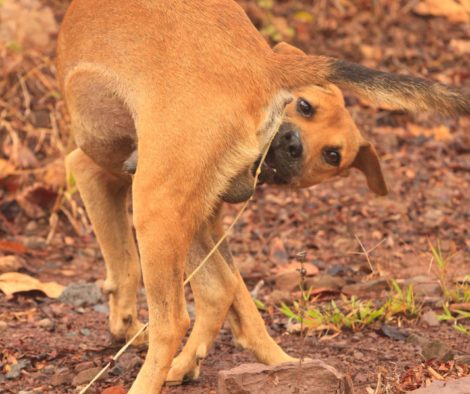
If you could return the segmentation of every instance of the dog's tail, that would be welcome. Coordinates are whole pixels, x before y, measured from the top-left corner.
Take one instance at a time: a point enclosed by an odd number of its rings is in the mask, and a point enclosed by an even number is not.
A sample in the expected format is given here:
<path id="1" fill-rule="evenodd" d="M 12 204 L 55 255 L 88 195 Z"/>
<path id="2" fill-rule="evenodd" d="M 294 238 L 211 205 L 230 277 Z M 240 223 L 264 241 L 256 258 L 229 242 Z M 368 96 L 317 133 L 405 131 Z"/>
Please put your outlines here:
<path id="1" fill-rule="evenodd" d="M 434 111 L 448 115 L 461 114 L 470 115 L 470 93 L 466 93 L 457 88 L 448 86 L 413 76 L 393 74 L 372 69 L 350 62 L 327 57 L 279 54 L 275 54 L 275 72 L 274 79 L 280 83 L 280 87 L 293 89 L 298 87 L 329 82 L 333 83 L 341 88 L 345 88 L 361 97 L 380 103 L 386 104 L 392 108 L 413 111 Z"/>

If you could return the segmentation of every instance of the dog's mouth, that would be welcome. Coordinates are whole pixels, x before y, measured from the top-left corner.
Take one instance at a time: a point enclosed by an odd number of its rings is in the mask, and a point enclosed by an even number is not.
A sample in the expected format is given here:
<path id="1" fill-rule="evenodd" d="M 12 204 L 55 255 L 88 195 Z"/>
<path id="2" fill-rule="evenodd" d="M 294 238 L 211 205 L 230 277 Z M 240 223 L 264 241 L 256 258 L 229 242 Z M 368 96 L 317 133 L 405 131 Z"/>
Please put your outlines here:
<path id="1" fill-rule="evenodd" d="M 259 179 L 259 183 L 263 183 L 281 185 L 286 185 L 292 183 L 293 178 L 300 175 L 302 169 L 304 157 L 304 150 L 302 141 L 300 135 L 300 131 L 293 123 L 285 122 L 281 126 L 271 145 L 265 160 L 262 164 Z M 261 156 L 255 163 L 252 170 L 254 175 L 259 165 Z"/>
<path id="2" fill-rule="evenodd" d="M 286 185 L 290 183 L 291 178 L 287 176 L 277 169 L 274 163 L 268 161 L 268 158 L 266 158 L 261 167 L 260 176 L 259 174 L 258 183 L 263 185 L 264 183 L 269 184 Z M 252 172 L 253 176 L 254 176 L 261 160 L 261 156 L 255 163 L 253 167 Z"/>

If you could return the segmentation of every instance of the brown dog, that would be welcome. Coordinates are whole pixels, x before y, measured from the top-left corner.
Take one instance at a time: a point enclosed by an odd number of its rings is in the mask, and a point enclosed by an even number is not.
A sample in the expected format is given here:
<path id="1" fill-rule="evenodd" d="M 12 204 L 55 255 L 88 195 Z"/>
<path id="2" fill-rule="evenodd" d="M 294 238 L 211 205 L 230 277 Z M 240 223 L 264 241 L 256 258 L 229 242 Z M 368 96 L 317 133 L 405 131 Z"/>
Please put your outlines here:
<path id="1" fill-rule="evenodd" d="M 470 98 L 453 89 L 411 77 L 395 76 L 330 58 L 273 52 L 237 4 L 229 0 L 128 0 L 74 0 L 63 22 L 58 42 L 58 75 L 69 109 L 78 148 L 67 157 L 67 164 L 73 173 L 102 250 L 108 271 L 106 286 L 110 296 L 110 330 L 117 336 L 130 335 L 138 329 L 135 297 L 140 275 L 138 254 L 128 220 L 125 201 L 132 180 L 121 171 L 124 162 L 137 146 L 139 163 L 132 183 L 135 225 L 149 310 L 149 348 L 145 362 L 130 392 L 136 394 L 158 392 L 167 376 L 172 360 L 189 323 L 182 286 L 186 259 L 195 238 L 200 252 L 213 242 L 208 223 L 232 179 L 252 166 L 281 122 L 285 106 L 291 99 L 289 89 L 315 84 L 327 90 L 330 82 L 368 98 L 377 99 L 399 108 L 418 109 L 436 109 L 446 113 L 470 113 Z M 236 278 L 232 281 L 218 281 L 216 290 L 231 291 L 225 286 L 231 284 L 235 296 L 229 316 L 238 339 L 248 347 L 258 349 L 258 358 L 269 363 L 289 359 L 273 342 L 267 354 L 258 342 L 260 333 L 252 331 L 257 323 L 244 321 L 239 311 L 254 307 L 246 296 L 239 299 L 241 279 L 224 265 L 220 269 Z M 344 143 L 340 165 L 328 171 L 330 175 L 350 166 L 361 148 L 361 140 L 336 140 L 332 138 L 333 143 Z M 302 187 L 317 181 L 316 175 L 305 168 L 305 176 L 299 174 L 297 184 Z M 218 318 L 219 305 L 207 303 L 203 313 Z M 186 346 L 204 355 L 204 346 L 189 342 Z M 307 151 L 305 162 L 311 157 L 317 167 L 320 157 Z M 173 365 L 176 372 L 186 361 L 180 356 Z M 205 266 L 206 273 L 219 269 L 218 263 Z M 202 323 L 196 322 L 195 332 Z M 197 298 L 206 301 L 201 293 Z M 324 145 L 321 152 L 331 147 Z"/>

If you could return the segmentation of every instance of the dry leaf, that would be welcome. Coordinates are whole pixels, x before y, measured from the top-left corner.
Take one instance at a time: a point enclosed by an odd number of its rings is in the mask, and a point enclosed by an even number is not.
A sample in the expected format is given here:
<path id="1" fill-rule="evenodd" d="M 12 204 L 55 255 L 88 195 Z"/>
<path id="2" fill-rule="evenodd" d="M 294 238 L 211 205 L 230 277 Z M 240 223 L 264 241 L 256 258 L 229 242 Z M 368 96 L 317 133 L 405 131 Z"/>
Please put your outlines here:
<path id="1" fill-rule="evenodd" d="M 63 286 L 55 282 L 49 282 L 43 283 L 36 279 L 28 275 L 15 272 L 10 272 L 0 275 L 0 290 L 9 298 L 14 294 L 20 292 L 37 291 L 41 291 L 50 298 L 58 298 L 64 290 Z"/>
<path id="2" fill-rule="evenodd" d="M 451 38 L 450 44 L 450 48 L 454 51 L 460 54 L 470 54 L 470 40 L 452 39 Z"/>
<path id="3" fill-rule="evenodd" d="M 424 136 L 433 138 L 439 141 L 448 141 L 452 140 L 452 136 L 448 127 L 442 125 L 430 128 L 423 127 L 418 125 L 409 123 L 407 126 L 407 128 L 412 135 L 417 136 Z"/>
<path id="4" fill-rule="evenodd" d="M 8 256 L 4 256 L 0 257 L 0 273 L 13 272 L 17 271 L 24 266 L 23 260 L 18 257 L 19 256 L 10 255 Z"/>
<path id="5" fill-rule="evenodd" d="M 452 22 L 470 22 L 470 0 L 422 0 L 415 6 L 414 10 L 417 14 L 424 15 L 441 16 L 445 17 Z"/>
<path id="6" fill-rule="evenodd" d="M 50 42 L 51 35 L 57 32 L 58 26 L 53 13 L 50 7 L 44 6 L 37 0 L 5 0 L 1 2 L 0 13 L 0 41 L 10 45 L 13 43 L 20 48 L 24 46 L 33 46 L 46 47 Z"/>

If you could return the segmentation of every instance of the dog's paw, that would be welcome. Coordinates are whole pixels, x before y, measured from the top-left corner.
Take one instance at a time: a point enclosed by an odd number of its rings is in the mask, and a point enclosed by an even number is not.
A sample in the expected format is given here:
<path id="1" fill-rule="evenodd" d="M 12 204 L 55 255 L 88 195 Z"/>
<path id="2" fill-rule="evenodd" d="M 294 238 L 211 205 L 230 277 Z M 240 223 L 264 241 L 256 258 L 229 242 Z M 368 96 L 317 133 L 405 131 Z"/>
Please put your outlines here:
<path id="1" fill-rule="evenodd" d="M 180 385 L 185 382 L 197 380 L 200 374 L 200 360 L 192 360 L 180 353 L 173 361 L 169 372 L 168 373 L 165 383 L 167 386 L 171 386 Z"/>

